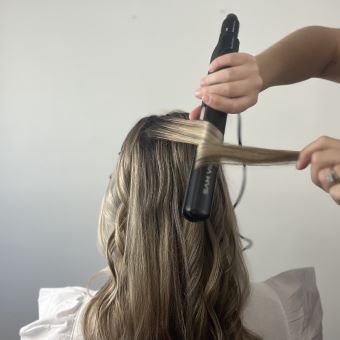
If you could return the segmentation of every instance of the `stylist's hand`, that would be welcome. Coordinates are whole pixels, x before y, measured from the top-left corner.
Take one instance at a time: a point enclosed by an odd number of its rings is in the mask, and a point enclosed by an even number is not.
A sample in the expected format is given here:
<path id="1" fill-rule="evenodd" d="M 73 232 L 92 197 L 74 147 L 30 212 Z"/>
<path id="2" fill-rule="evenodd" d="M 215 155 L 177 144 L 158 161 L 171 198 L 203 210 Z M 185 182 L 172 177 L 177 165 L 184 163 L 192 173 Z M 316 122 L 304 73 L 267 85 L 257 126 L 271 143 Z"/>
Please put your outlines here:
<path id="1" fill-rule="evenodd" d="M 228 113 L 239 113 L 256 104 L 258 99 L 258 95 L 262 88 L 263 83 L 255 57 L 246 53 L 230 53 L 217 58 L 210 64 L 209 70 L 210 74 L 204 77 L 201 82 L 200 86 L 195 93 L 196 97 L 202 99 L 205 104 L 217 110 Z M 197 106 L 190 114 L 190 119 L 199 119 L 200 116 L 201 106 Z"/>
<path id="2" fill-rule="evenodd" d="M 340 205 L 340 140 L 328 137 L 321 137 L 307 146 L 300 152 L 299 158 L 297 164 L 297 169 L 301 170 L 305 168 L 311 163 L 311 176 L 313 183 L 320 187 L 330 195 L 336 203 Z"/>

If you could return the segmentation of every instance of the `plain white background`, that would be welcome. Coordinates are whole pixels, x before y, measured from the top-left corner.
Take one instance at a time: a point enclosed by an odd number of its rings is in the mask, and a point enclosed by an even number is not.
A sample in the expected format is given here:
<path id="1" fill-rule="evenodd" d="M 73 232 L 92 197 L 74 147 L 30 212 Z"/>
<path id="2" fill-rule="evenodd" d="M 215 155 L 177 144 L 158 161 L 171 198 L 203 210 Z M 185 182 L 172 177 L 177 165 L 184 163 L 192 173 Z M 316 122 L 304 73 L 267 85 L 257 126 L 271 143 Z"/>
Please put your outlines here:
<path id="1" fill-rule="evenodd" d="M 339 26 L 340 3 L 334 0 L 314 1 L 214 1 L 146 0 L 140 1 L 0 0 L 0 186 L 0 340 L 18 339 L 19 328 L 37 318 L 37 298 L 39 287 L 86 286 L 88 278 L 106 264 L 96 247 L 96 234 L 99 205 L 123 139 L 134 123 L 143 116 L 178 109 L 189 111 L 199 103 L 194 97 L 194 92 L 205 73 L 224 18 L 230 11 L 238 15 L 240 22 L 240 51 L 256 54 L 294 30 L 307 25 Z M 246 193 L 237 211 L 242 233 L 255 240 L 254 247 L 246 253 L 253 280 L 262 280 L 287 269 L 305 266 L 315 266 L 324 310 L 324 339 L 331 340 L 340 338 L 339 261 L 340 209 L 323 191 L 311 184 L 309 170 L 300 172 L 290 167 L 249 168 Z M 270 89 L 260 95 L 258 104 L 243 114 L 245 144 L 266 147 L 299 150 L 322 134 L 340 138 L 340 115 L 339 84 L 314 79 L 295 85 Z M 240 168 L 225 168 L 232 195 L 236 196 L 240 183 Z M 226 141 L 235 141 L 236 118 L 228 118 Z"/>

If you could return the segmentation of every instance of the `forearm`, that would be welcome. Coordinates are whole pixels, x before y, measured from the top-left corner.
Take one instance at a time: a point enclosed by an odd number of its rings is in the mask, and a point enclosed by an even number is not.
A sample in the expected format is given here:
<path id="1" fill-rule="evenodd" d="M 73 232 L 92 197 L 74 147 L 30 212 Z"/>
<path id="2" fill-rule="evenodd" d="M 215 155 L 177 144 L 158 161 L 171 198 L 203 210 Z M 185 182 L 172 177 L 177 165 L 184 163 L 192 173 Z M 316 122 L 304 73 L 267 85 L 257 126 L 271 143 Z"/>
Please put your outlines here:
<path id="1" fill-rule="evenodd" d="M 340 82 L 340 30 L 336 29 L 317 26 L 306 27 L 292 33 L 261 53 L 256 58 L 263 81 L 263 86 L 262 90 L 272 86 L 295 83 L 301 81 L 314 77 L 322 78 Z"/>

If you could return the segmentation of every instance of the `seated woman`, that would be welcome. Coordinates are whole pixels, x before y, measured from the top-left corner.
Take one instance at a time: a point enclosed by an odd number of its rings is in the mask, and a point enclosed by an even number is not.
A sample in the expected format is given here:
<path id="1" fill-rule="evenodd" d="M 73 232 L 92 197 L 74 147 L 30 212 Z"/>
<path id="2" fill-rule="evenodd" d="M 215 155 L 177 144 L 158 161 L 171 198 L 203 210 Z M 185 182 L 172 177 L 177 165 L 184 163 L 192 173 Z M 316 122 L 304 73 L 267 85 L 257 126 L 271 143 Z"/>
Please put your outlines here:
<path id="1" fill-rule="evenodd" d="M 237 222 L 222 169 L 219 169 L 210 218 L 203 222 L 192 223 L 182 218 L 181 209 L 191 168 L 195 145 L 198 145 L 197 156 L 200 161 L 218 162 L 222 159 L 228 162 L 246 164 L 285 164 L 296 161 L 298 152 L 241 147 L 221 143 L 222 137 L 217 129 L 208 122 L 188 120 L 188 113 L 173 112 L 163 116 L 152 116 L 141 119 L 132 129 L 123 143 L 115 173 L 111 179 L 102 203 L 98 235 L 102 250 L 107 257 L 108 265 L 104 270 L 108 277 L 106 282 L 97 292 L 80 287 L 41 289 L 39 297 L 39 319 L 20 330 L 21 339 L 75 339 L 79 340 L 150 339 L 194 340 L 198 339 L 267 340 L 322 340 L 322 311 L 313 268 L 289 270 L 262 283 L 250 284 L 243 257 Z"/>

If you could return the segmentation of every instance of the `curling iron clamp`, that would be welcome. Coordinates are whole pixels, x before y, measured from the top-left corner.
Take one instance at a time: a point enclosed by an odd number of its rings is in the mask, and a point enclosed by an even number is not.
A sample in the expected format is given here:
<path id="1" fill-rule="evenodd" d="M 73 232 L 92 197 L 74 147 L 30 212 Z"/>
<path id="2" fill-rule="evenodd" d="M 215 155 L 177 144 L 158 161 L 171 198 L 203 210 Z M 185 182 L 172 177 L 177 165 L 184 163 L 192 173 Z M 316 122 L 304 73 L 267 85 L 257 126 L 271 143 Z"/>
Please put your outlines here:
<path id="1" fill-rule="evenodd" d="M 213 196 L 217 177 L 218 165 L 204 165 L 197 168 L 195 167 L 196 161 L 196 155 L 197 147 L 196 147 L 190 176 L 187 187 L 182 210 L 183 216 L 188 220 L 194 222 L 202 221 L 210 217 Z M 218 42 L 211 57 L 210 63 L 218 57 L 228 53 L 238 52 L 239 48 L 238 32 L 239 30 L 239 22 L 236 15 L 230 13 L 223 22 Z M 227 117 L 227 113 L 221 112 L 210 107 L 202 102 L 201 117 L 203 113 L 203 120 L 208 121 L 218 128 L 220 132 L 224 135 Z"/>

